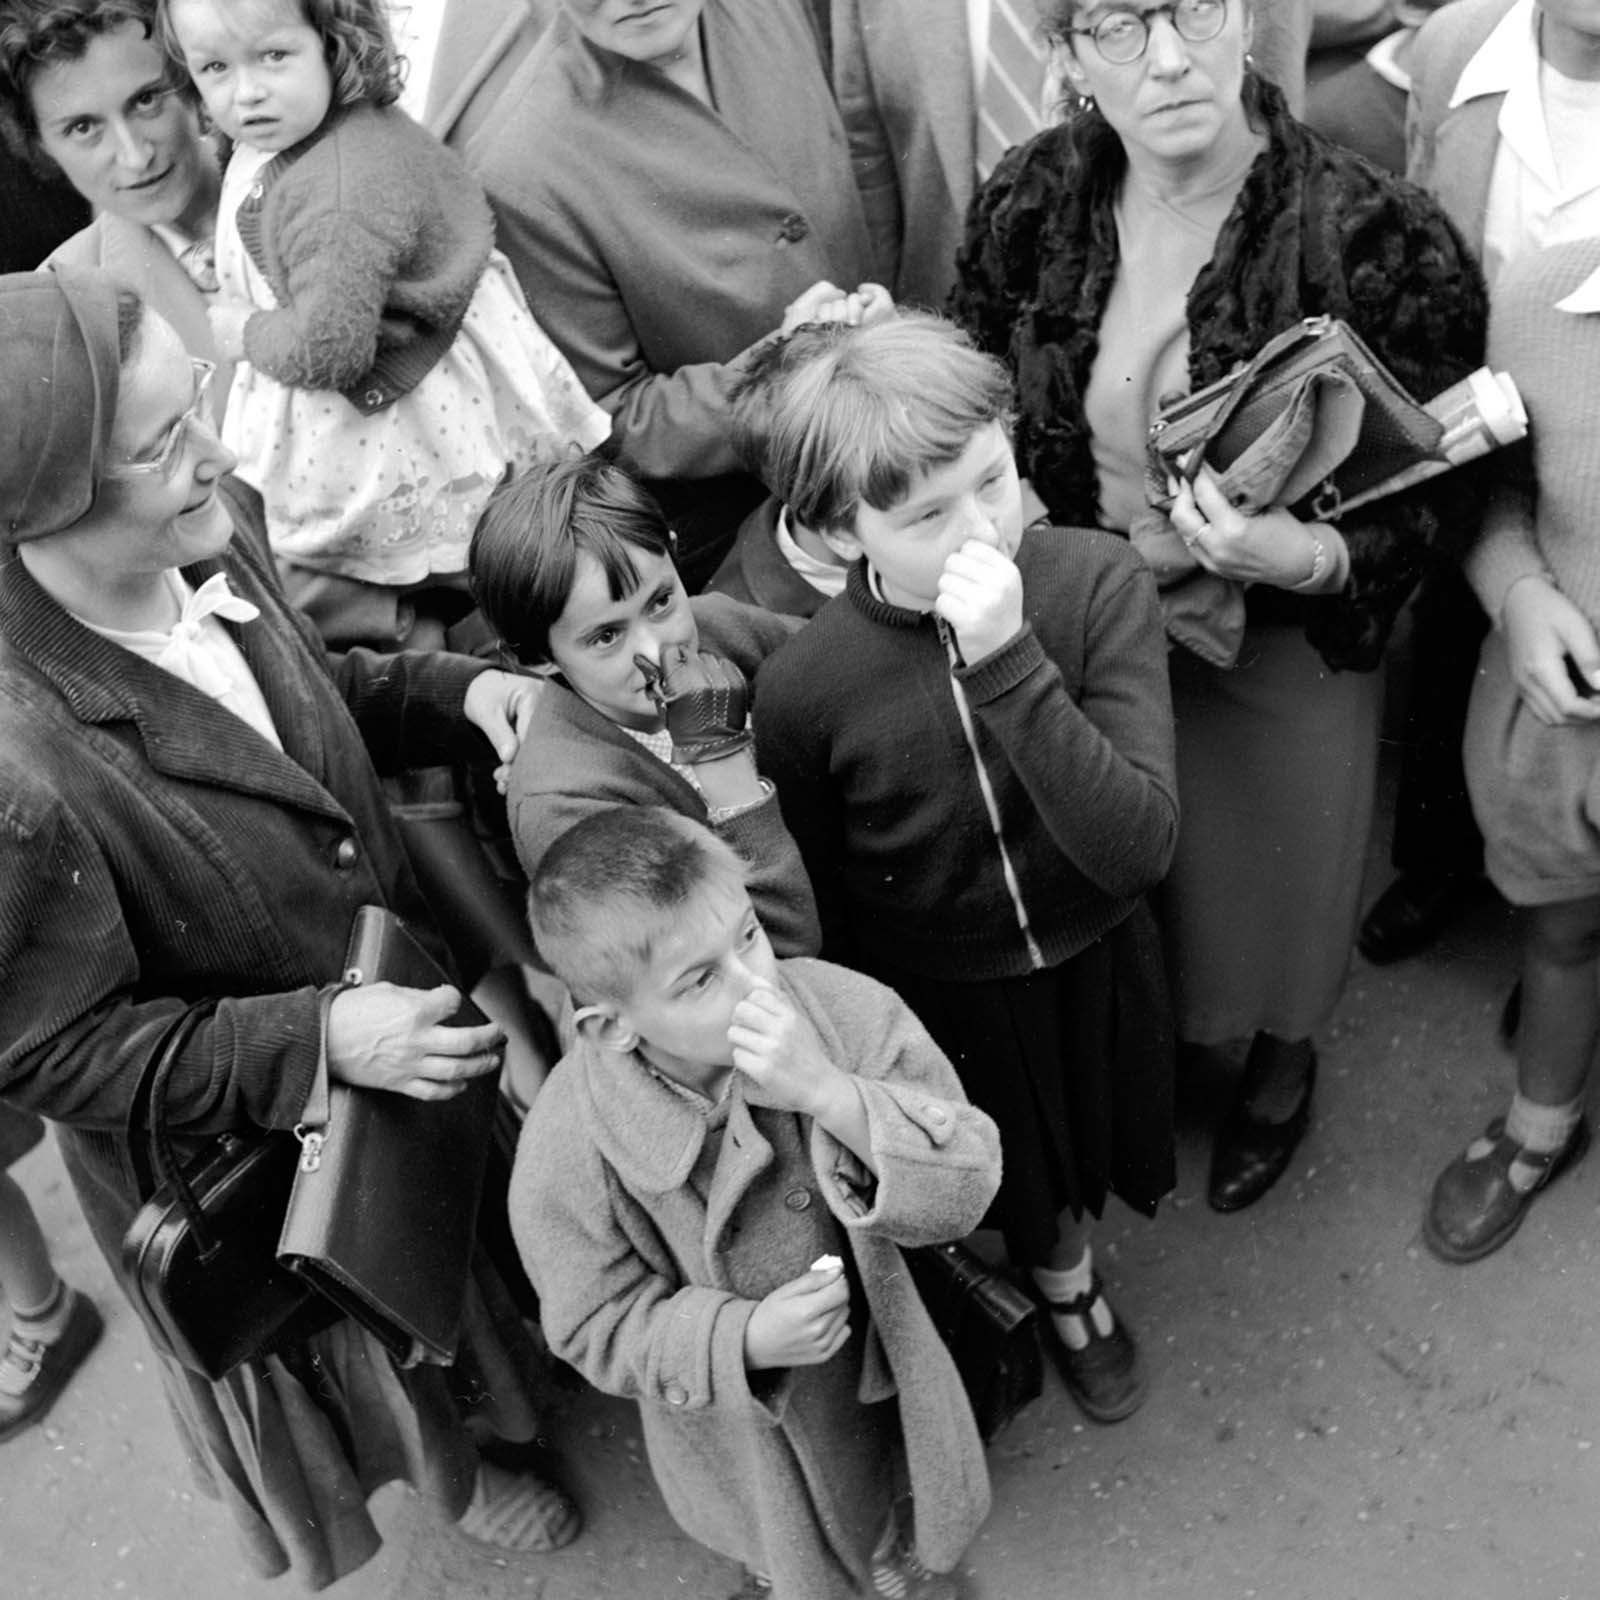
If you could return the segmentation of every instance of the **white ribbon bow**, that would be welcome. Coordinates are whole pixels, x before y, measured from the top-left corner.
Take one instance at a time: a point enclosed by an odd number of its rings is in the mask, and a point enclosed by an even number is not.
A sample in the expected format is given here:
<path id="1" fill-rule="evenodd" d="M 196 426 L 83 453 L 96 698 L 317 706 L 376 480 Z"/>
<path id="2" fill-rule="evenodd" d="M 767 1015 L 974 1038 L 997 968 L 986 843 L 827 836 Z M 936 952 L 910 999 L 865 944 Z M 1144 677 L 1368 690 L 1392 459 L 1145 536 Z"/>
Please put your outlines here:
<path id="1" fill-rule="evenodd" d="M 256 605 L 232 594 L 223 573 L 216 573 L 186 598 L 180 618 L 171 631 L 170 639 L 157 658 L 157 665 L 178 675 L 212 698 L 220 698 L 234 687 L 233 682 L 204 645 L 203 622 L 214 615 L 228 621 L 242 623 L 257 619 L 261 613 Z"/>

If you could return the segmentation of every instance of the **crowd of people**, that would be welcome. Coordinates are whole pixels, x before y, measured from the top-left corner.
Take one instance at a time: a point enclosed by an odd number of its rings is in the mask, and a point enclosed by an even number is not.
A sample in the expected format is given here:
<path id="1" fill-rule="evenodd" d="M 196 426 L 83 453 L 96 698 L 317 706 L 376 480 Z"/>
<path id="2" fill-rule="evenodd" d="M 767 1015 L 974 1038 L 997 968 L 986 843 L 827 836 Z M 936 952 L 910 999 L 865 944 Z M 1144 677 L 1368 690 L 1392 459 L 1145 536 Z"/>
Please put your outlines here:
<path id="1" fill-rule="evenodd" d="M 1588 1145 L 1585 1092 L 1600 1028 L 1600 579 L 1591 543 L 1600 500 L 1600 16 L 1565 0 L 448 0 L 425 128 L 397 106 L 404 74 L 384 0 L 0 0 L 0 166 L 13 228 L 0 288 L 0 1169 L 53 1127 L 92 1233 L 113 1268 L 146 1190 L 135 1145 L 142 1071 L 177 1017 L 195 1014 L 166 1090 L 180 1155 L 224 1131 L 293 1130 L 332 1083 L 440 1102 L 493 1073 L 524 1124 L 502 1201 L 516 1249 L 473 1252 L 455 1364 L 402 1366 L 361 1319 L 330 1313 L 211 1378 L 161 1351 L 156 1364 L 199 1485 L 231 1511 L 251 1570 L 326 1588 L 378 1549 L 367 1497 L 399 1479 L 473 1539 L 531 1559 L 578 1536 L 580 1508 L 514 1449 L 539 1433 L 539 1381 L 552 1356 L 640 1407 L 656 1482 L 684 1530 L 742 1566 L 741 1600 L 942 1599 L 990 1504 L 984 1443 L 901 1251 L 994 1229 L 1076 1406 L 1111 1425 L 1145 1403 L 1148 1362 L 1097 1270 L 1093 1227 L 1112 1195 L 1151 1219 L 1174 1183 L 1174 1086 L 1244 1047 L 1214 1144 L 1207 1197 L 1219 1213 L 1252 1206 L 1288 1171 L 1313 1114 L 1318 1054 L 1356 947 L 1380 963 L 1423 949 L 1482 875 L 1523 915 L 1524 965 L 1506 1008 L 1517 1077 L 1506 1111 L 1446 1166 L 1423 1203 L 1423 1239 L 1446 1262 L 1489 1255 Z M 1154 416 L 1311 318 L 1339 318 L 1419 402 L 1492 364 L 1520 387 L 1527 443 L 1356 508 L 1246 500 L 1209 466 L 1158 475 L 1146 444 Z M 41 1420 L 95 1343 L 102 1314 L 58 1274 L 22 1190 L 0 1170 L 0 1441 Z M 1417 655 L 1390 887 L 1362 917 L 1389 637 L 1408 606 Z M 431 991 L 343 981 L 350 922 L 369 904 L 399 912 L 451 979 Z M 450 1025 L 468 989 L 491 1020 Z"/>

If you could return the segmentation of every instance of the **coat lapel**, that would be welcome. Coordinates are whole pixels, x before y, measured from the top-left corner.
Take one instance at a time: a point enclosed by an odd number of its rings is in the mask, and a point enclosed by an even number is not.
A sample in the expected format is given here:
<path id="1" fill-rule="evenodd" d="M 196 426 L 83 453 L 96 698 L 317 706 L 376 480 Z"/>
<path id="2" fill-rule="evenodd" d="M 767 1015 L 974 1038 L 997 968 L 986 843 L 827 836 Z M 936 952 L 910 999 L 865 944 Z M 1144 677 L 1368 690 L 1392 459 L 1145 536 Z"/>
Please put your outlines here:
<path id="1" fill-rule="evenodd" d="M 0 634 L 56 688 L 80 722 L 91 725 L 134 724 L 152 769 L 175 778 L 262 796 L 342 820 L 346 812 L 316 778 L 324 770 L 316 717 L 309 708 L 305 658 L 278 635 L 286 624 L 279 606 L 242 561 L 208 561 L 185 570 L 185 577 L 196 586 L 217 571 L 225 571 L 235 592 L 263 608 L 261 620 L 229 629 L 258 681 L 285 747 L 281 753 L 237 716 L 169 672 L 107 640 L 71 617 L 39 587 L 14 554 L 0 569 Z"/>
<path id="2" fill-rule="evenodd" d="M 1505 95 L 1481 95 L 1447 112 L 1438 126 L 1430 186 L 1443 209 L 1477 255 L 1482 256 L 1488 195 L 1499 138 L 1498 122 Z"/>
<path id="3" fill-rule="evenodd" d="M 910 104 L 925 107 L 933 138 L 952 196 L 969 195 L 974 177 L 976 109 L 972 55 L 964 0 L 894 0 L 873 8 L 883 17 L 878 29 L 883 38 L 885 69 L 893 71 L 895 62 L 905 62 L 913 78 L 909 92 L 917 97 Z"/>

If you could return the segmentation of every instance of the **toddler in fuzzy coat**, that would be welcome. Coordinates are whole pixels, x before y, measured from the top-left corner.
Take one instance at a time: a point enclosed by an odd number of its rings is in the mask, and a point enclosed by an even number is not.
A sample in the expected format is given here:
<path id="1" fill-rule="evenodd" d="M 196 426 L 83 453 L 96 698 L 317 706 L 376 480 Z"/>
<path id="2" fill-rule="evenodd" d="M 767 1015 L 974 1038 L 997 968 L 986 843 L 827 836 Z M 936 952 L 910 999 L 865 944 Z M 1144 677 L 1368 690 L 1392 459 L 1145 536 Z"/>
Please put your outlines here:
<path id="1" fill-rule="evenodd" d="M 575 993 L 577 1042 L 531 1108 L 517 1155 L 509 1200 L 512 1229 L 538 1293 L 550 1347 L 601 1389 L 639 1401 L 652 1468 L 670 1510 L 688 1533 L 746 1567 L 745 1594 L 823 1600 L 875 1594 L 949 1600 L 960 1592 L 947 1577 L 989 1509 L 983 1449 L 958 1375 L 915 1289 L 899 1248 L 957 1237 L 974 1227 L 998 1185 L 1001 1151 L 993 1122 L 967 1103 L 951 1067 L 903 1002 L 870 979 L 815 959 L 777 960 L 751 907 L 739 858 L 703 825 L 664 808 L 627 806 L 592 814 L 563 834 L 545 855 L 530 888 L 530 915 L 541 951 Z M 892 1486 L 904 1467 L 915 1525 L 896 1522 Z"/>
<path id="2" fill-rule="evenodd" d="M 221 296 L 211 313 L 218 347 L 237 361 L 224 438 L 239 457 L 238 474 L 263 494 L 272 541 L 289 591 L 332 644 L 437 646 L 436 630 L 464 612 L 467 541 L 489 495 L 510 471 L 604 441 L 610 422 L 533 319 L 503 257 L 493 249 L 493 221 L 481 188 L 462 162 L 397 108 L 401 67 L 382 0 L 161 0 L 163 43 L 189 74 L 210 118 L 234 143 L 219 210 L 216 266 Z"/>

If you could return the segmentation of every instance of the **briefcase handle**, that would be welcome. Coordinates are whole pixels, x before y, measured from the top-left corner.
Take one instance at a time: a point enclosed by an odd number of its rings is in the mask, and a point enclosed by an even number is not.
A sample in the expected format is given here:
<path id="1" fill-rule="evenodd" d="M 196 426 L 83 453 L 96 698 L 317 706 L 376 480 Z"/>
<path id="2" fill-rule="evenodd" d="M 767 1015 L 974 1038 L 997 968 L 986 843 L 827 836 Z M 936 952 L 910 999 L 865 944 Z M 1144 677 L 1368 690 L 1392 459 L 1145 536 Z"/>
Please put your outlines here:
<path id="1" fill-rule="evenodd" d="M 212 1231 L 173 1148 L 167 1113 L 167 1088 L 176 1064 L 198 1025 L 215 1014 L 215 1003 L 209 1001 L 183 1008 L 166 1022 L 147 1058 L 129 1110 L 127 1136 L 141 1201 L 147 1201 L 163 1184 L 172 1186 L 193 1230 L 202 1261 L 212 1254 L 216 1246 Z"/>

